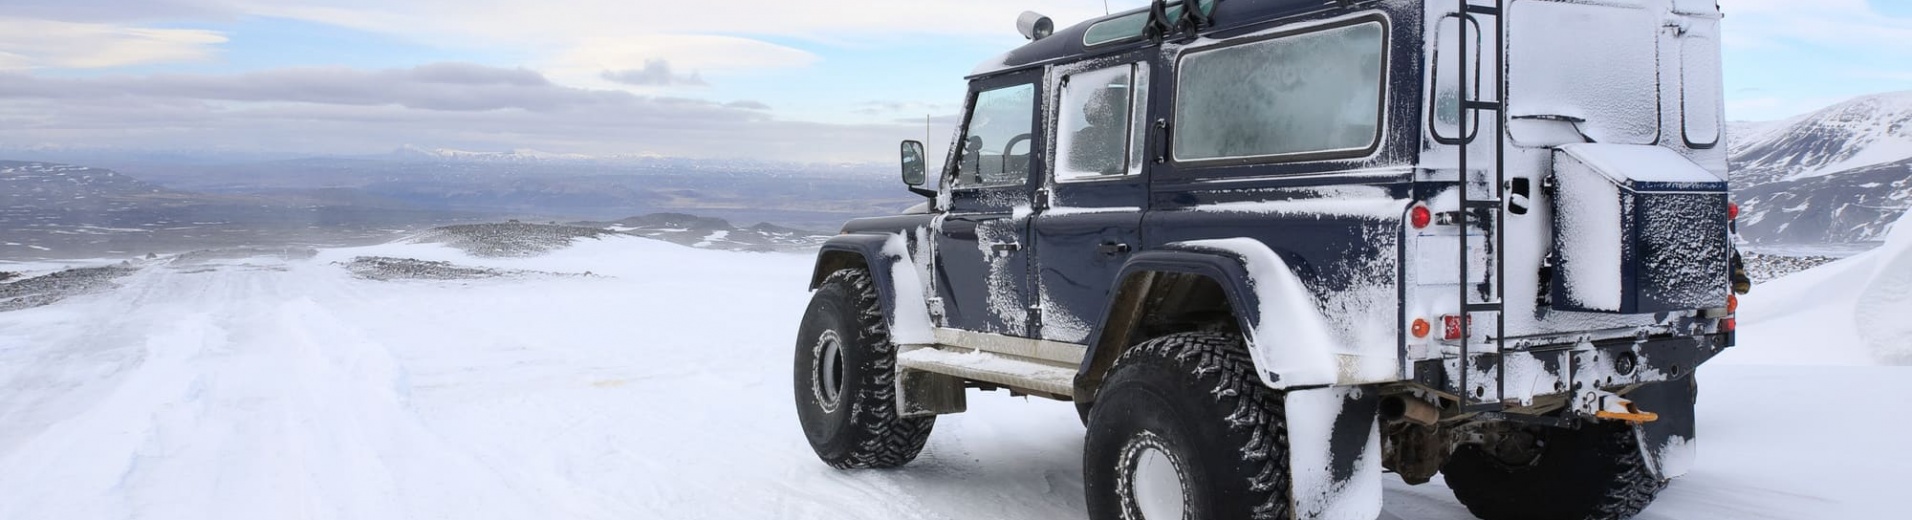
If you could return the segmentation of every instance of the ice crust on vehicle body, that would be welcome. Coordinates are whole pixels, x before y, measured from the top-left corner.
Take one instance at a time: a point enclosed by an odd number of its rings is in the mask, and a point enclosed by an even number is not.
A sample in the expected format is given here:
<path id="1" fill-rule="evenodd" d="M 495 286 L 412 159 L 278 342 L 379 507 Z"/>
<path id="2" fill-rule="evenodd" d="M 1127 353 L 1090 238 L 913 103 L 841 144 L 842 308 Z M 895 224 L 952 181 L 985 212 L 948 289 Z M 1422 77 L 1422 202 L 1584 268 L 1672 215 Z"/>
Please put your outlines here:
<path id="1" fill-rule="evenodd" d="M 1669 149 L 1656 146 L 1597 144 L 1568 144 L 1554 151 L 1555 253 L 1560 273 L 1552 287 L 1555 309 L 1634 314 L 1724 306 L 1731 253 L 1726 220 L 1727 182 Z"/>

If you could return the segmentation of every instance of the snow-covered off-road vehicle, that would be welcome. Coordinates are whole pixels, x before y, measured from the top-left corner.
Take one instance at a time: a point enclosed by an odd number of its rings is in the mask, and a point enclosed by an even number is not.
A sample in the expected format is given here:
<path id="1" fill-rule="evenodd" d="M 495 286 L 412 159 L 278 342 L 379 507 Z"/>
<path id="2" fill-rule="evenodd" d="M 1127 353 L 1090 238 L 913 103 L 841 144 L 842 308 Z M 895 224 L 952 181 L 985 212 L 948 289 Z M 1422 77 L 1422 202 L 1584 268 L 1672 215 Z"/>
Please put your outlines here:
<path id="1" fill-rule="evenodd" d="M 816 290 L 796 340 L 794 387 L 801 425 L 820 458 L 841 469 L 905 465 L 921 451 L 937 415 L 964 412 L 967 389 L 998 390 L 1075 402 L 1087 426 L 1084 469 L 1089 516 L 1098 519 L 1375 518 L 1380 514 L 1384 471 L 1418 485 L 1440 474 L 1471 512 L 1489 519 L 1601 519 L 1633 517 L 1695 459 L 1695 368 L 1734 343 L 1734 250 L 1722 131 L 1719 9 L 1713 0 L 1157 0 L 1152 6 L 1055 30 L 1047 18 L 1027 13 L 1019 24 L 1031 42 L 975 70 L 958 133 L 936 188 L 923 188 L 928 162 L 921 142 L 902 143 L 903 178 L 929 201 L 904 215 L 854 220 L 822 248 L 811 285 Z"/>

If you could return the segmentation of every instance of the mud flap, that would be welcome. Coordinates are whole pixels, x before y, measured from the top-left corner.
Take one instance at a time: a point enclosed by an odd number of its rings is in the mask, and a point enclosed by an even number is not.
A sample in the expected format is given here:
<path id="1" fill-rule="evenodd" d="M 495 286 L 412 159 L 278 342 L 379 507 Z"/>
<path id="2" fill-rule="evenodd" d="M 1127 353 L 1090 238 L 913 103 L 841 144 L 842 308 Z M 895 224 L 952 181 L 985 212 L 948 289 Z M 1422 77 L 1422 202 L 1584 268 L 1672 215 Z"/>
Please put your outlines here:
<path id="1" fill-rule="evenodd" d="M 1661 477 L 1669 479 L 1684 475 L 1689 471 L 1697 455 L 1695 404 L 1697 389 L 1695 377 L 1688 377 L 1645 386 L 1626 395 L 1639 409 L 1659 413 L 1659 419 L 1638 427 L 1643 454 Z"/>
<path id="2" fill-rule="evenodd" d="M 1289 391 L 1285 395 L 1286 424 L 1288 433 L 1293 509 L 1296 519 L 1353 520 L 1374 520 L 1381 512 L 1383 474 L 1378 431 L 1378 393 L 1367 387 L 1337 387 Z"/>

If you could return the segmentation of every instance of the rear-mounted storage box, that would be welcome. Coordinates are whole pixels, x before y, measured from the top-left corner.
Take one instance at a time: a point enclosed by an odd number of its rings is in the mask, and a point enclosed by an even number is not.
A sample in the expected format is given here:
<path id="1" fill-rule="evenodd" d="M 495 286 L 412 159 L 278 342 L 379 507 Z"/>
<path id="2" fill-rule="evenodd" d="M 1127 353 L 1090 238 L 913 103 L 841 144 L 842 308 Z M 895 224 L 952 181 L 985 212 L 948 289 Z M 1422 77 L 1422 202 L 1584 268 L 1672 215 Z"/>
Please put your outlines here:
<path id="1" fill-rule="evenodd" d="M 1730 287 L 1730 252 L 1728 183 L 1670 149 L 1654 146 L 1595 144 L 1564 144 L 1553 153 L 1555 190 L 1553 194 L 1555 274 L 1552 278 L 1552 305 L 1556 310 L 1637 314 L 1724 306 Z"/>

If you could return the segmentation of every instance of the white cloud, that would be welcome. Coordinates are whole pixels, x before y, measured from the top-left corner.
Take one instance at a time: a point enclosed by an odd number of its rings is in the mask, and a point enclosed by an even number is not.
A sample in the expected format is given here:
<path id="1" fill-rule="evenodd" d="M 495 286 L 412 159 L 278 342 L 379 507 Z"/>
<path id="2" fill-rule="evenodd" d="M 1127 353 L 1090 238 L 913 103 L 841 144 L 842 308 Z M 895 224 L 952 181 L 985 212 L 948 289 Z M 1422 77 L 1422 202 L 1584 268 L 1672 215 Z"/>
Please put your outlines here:
<path id="1" fill-rule="evenodd" d="M 366 29 L 409 34 L 423 31 L 456 37 L 519 43 L 570 42 L 615 38 L 633 34 L 745 34 L 827 39 L 879 34 L 885 35 L 1012 33 L 1014 16 L 1027 9 L 1042 11 L 1066 22 L 1102 15 L 1100 1 L 969 0 L 911 0 L 906 3 L 859 0 L 731 0 L 719 3 L 675 1 L 637 2 L 625 0 L 413 0 L 399 3 L 382 0 L 331 0 L 322 4 L 273 0 L 229 0 L 242 9 L 257 14 L 305 19 Z"/>
<path id="2" fill-rule="evenodd" d="M 1862 48 L 1874 52 L 1912 52 L 1904 43 L 1912 40 L 1912 19 L 1888 16 L 1875 10 L 1865 0 L 1818 0 L 1809 2 L 1766 0 L 1722 0 L 1722 10 L 1728 15 L 1724 21 L 1726 44 L 1753 49 L 1784 45 L 1808 44 L 1817 46 Z"/>
<path id="3" fill-rule="evenodd" d="M 1792 0 L 1721 0 L 1721 9 L 1727 15 L 1723 22 L 1725 42 L 1729 47 L 1752 49 L 1802 45 L 1863 50 L 1868 53 L 1912 53 L 1912 48 L 1904 44 L 1912 39 L 1912 18 L 1890 16 L 1875 10 L 1866 0 L 1818 0 L 1807 2 Z"/>
<path id="4" fill-rule="evenodd" d="M 1724 14 L 1722 39 L 1727 57 L 1729 92 L 1726 106 L 1729 118 L 1752 120 L 1781 119 L 1809 112 L 1856 95 L 1906 88 L 1905 78 L 1912 77 L 1912 29 L 1912 17 L 1887 15 L 1865 0 L 1719 0 Z"/>
<path id="5" fill-rule="evenodd" d="M 222 17 L 234 14 L 226 4 L 228 0 L 7 0 L 0 8 L 0 16 L 84 22 L 137 22 L 188 17 Z"/>
<path id="6" fill-rule="evenodd" d="M 45 68 L 77 68 L 82 69 L 209 60 L 215 56 L 219 45 L 228 41 L 224 35 L 208 30 L 150 28 L 101 23 L 70 22 L 36 19 L 0 17 L 0 69 Z"/>
<path id="7" fill-rule="evenodd" d="M 622 84 L 638 86 L 690 86 L 699 87 L 710 86 L 703 78 L 701 73 L 694 71 L 687 75 L 674 72 L 668 60 L 662 59 L 646 60 L 642 68 L 616 70 L 617 69 L 605 69 L 600 78 Z"/>
<path id="8" fill-rule="evenodd" d="M 1726 100 L 1726 116 L 1732 120 L 1759 121 L 1778 120 L 1797 115 L 1816 111 L 1849 99 L 1844 97 L 1813 96 L 1805 97 L 1757 96 L 1759 97 L 1733 97 Z"/>
<path id="9" fill-rule="evenodd" d="M 659 62 L 667 63 L 666 72 L 674 71 L 679 74 L 703 76 L 755 70 L 805 67 L 821 59 L 809 52 L 752 39 L 730 36 L 683 34 L 636 34 L 613 38 L 603 38 L 581 41 L 539 67 L 560 82 L 585 85 L 611 86 L 603 82 L 606 71 L 614 74 L 651 69 Z M 671 82 L 655 82 L 650 86 L 668 86 Z"/>
<path id="10" fill-rule="evenodd" d="M 920 135 L 918 126 L 898 124 L 836 125 L 778 120 L 760 103 L 744 100 L 727 103 L 569 87 L 553 83 L 534 71 L 445 62 L 406 69 L 289 68 L 230 75 L 165 75 L 52 78 L 0 72 L 0 121 L 0 148 L 42 145 L 152 149 L 198 148 L 213 142 L 224 148 L 313 153 L 378 153 L 408 142 L 471 149 L 537 148 L 549 151 L 606 155 L 644 151 L 680 156 L 770 158 L 805 161 L 876 161 L 888 159 L 896 140 Z"/>
<path id="11" fill-rule="evenodd" d="M 542 56 L 536 66 L 562 82 L 600 86 L 603 71 L 641 69 L 649 60 L 664 59 L 679 69 L 711 73 L 809 66 L 819 57 L 769 40 L 792 38 L 843 45 L 876 44 L 901 38 L 1014 35 L 1013 19 L 1025 9 L 1040 10 L 1066 24 L 1102 14 L 1101 2 L 1079 0 L 909 0 L 905 2 L 872 2 L 865 0 L 729 0 L 724 2 L 595 0 L 330 0 L 321 4 L 275 0 L 229 0 L 238 10 L 256 15 L 299 19 L 403 36 L 444 47 L 518 51 L 530 49 Z"/>

